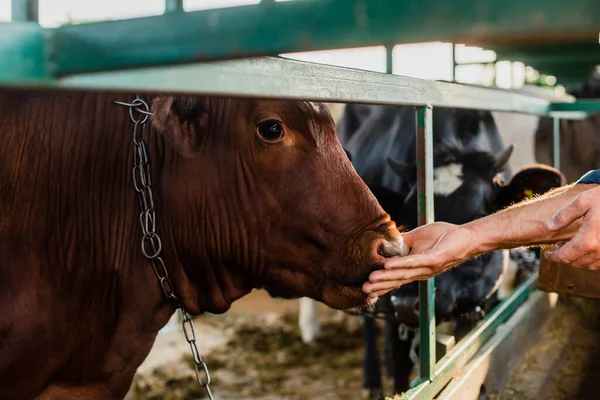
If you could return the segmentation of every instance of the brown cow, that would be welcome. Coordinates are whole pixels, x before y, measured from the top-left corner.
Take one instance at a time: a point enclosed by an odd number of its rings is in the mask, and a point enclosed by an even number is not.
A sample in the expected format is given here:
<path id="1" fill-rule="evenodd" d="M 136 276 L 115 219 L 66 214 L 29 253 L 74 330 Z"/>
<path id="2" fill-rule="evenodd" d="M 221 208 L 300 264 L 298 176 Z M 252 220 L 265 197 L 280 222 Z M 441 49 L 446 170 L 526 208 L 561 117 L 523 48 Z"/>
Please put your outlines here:
<path id="1" fill-rule="evenodd" d="M 139 204 L 132 180 L 132 126 L 126 107 L 113 104 L 115 100 L 133 100 L 132 95 L 2 92 L 0 102 L 0 399 L 90 399 L 121 398 L 126 394 L 136 370 L 150 351 L 157 333 L 174 312 L 174 307 L 165 297 L 140 247 Z M 245 100 L 158 96 L 150 99 L 153 114 L 147 134 L 157 221 L 156 229 L 162 239 L 163 257 L 181 303 L 190 314 L 226 312 L 232 302 L 257 287 L 269 287 L 290 295 L 312 297 L 336 309 L 365 305 L 368 300 L 360 288 L 372 270 L 381 266 L 385 256 L 404 255 L 407 250 L 398 230 L 354 170 L 337 139 L 331 117 L 324 106 L 308 102 Z"/>

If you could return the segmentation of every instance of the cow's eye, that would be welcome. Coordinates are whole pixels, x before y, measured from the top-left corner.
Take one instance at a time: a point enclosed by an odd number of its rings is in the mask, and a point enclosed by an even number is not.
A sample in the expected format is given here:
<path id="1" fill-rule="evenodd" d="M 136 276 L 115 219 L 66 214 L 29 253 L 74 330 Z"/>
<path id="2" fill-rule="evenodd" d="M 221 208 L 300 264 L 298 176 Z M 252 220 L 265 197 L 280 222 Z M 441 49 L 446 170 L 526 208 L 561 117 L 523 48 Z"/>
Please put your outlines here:
<path id="1" fill-rule="evenodd" d="M 273 120 L 268 120 L 260 122 L 257 126 L 257 131 L 260 137 L 264 140 L 272 142 L 276 141 L 280 139 L 284 136 L 284 130 L 280 122 Z"/>

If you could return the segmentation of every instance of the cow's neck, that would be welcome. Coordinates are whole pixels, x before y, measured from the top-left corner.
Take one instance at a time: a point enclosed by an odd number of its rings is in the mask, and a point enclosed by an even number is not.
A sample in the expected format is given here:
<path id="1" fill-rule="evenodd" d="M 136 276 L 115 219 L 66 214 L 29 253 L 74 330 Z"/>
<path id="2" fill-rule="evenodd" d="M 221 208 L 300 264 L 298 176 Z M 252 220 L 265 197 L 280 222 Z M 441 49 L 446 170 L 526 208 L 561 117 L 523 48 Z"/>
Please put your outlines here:
<path id="1" fill-rule="evenodd" d="M 164 137 L 152 129 L 150 136 L 154 142 L 150 147 L 154 153 L 154 147 L 162 150 L 159 154 L 152 154 L 153 158 L 163 159 L 160 163 L 154 162 L 154 175 L 160 178 L 160 186 L 155 189 L 158 193 L 160 212 L 157 216 L 160 226 L 166 263 L 177 290 L 177 295 L 186 310 L 194 314 L 205 312 L 220 313 L 227 311 L 233 302 L 251 291 L 250 277 L 239 269 L 239 265 L 249 263 L 253 253 L 246 248 L 253 239 L 248 237 L 240 221 L 244 220 L 243 209 L 237 206 L 237 201 L 250 198 L 249 194 L 238 188 L 241 192 L 231 193 L 232 182 L 239 182 L 242 178 L 235 176 L 235 155 L 230 149 L 224 150 L 207 141 L 205 150 L 197 157 L 189 158 L 183 157 L 172 147 L 164 144 Z M 220 126 L 211 127 L 211 134 L 224 135 L 227 128 L 225 115 Z"/>

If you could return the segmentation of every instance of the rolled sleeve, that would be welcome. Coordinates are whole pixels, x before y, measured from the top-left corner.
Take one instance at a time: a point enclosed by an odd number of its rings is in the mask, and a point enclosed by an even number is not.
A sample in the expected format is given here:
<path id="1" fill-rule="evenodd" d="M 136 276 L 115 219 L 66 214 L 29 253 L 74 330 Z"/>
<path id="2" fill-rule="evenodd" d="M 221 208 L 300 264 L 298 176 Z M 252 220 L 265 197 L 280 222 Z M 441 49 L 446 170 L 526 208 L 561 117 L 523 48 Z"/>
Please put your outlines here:
<path id="1" fill-rule="evenodd" d="M 598 170 L 592 170 L 583 175 L 576 183 L 579 184 L 600 184 L 600 169 L 596 169 Z"/>

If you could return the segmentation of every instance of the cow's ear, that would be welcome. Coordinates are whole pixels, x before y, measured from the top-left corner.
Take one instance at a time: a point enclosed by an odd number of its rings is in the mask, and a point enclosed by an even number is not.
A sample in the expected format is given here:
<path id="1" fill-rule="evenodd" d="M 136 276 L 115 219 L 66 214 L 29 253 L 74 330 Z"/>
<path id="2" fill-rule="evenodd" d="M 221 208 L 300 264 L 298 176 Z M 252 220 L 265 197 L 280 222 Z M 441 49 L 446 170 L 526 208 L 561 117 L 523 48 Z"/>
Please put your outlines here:
<path id="1" fill-rule="evenodd" d="M 398 161 L 392 158 L 387 157 L 387 162 L 393 171 L 399 176 L 405 179 L 410 181 L 416 178 L 416 166 L 412 165 L 413 166 Z"/>
<path id="2" fill-rule="evenodd" d="M 157 130 L 166 137 L 169 142 L 185 157 L 194 157 L 198 154 L 201 143 L 206 131 L 208 119 L 207 104 L 202 98 L 196 97 L 185 97 L 159 96 L 153 101 L 151 109 L 153 114 L 152 119 L 152 123 Z"/>
<path id="3" fill-rule="evenodd" d="M 507 185 L 499 185 L 499 208 L 504 208 L 512 204 L 544 194 L 554 188 L 562 186 L 566 184 L 566 178 L 559 170 L 542 164 L 537 164 L 525 167 L 516 174 Z"/>

